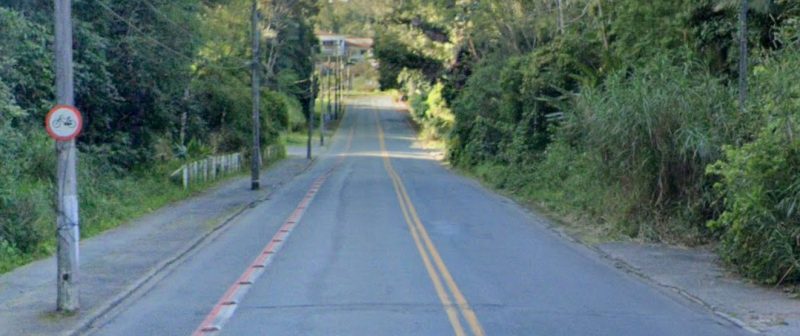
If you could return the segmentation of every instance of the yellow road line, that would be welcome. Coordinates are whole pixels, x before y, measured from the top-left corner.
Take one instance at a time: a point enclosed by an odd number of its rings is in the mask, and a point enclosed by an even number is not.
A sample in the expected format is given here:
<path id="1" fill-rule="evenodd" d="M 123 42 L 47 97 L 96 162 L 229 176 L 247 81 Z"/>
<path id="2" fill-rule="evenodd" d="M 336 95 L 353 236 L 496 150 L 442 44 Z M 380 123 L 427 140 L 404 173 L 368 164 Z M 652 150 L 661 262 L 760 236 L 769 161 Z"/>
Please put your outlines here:
<path id="1" fill-rule="evenodd" d="M 438 296 L 444 307 L 449 320 L 457 336 L 465 336 L 466 334 L 461 324 L 458 313 L 450 299 L 437 273 L 433 266 L 416 229 L 413 225 L 407 209 L 399 190 L 398 181 L 392 176 L 392 181 L 395 186 L 395 190 L 405 219 L 413 238 L 418 251 L 423 261 L 423 263 L 433 283 Z"/>
<path id="2" fill-rule="evenodd" d="M 377 110 L 375 113 L 379 136 L 381 152 L 385 167 L 392 180 L 404 217 L 423 261 L 440 299 L 445 308 L 456 335 L 464 335 L 464 330 L 451 302 L 449 295 L 443 290 L 439 275 L 433 267 L 428 252 L 432 257 L 433 261 L 443 278 L 448 288 L 454 297 L 458 308 L 470 327 L 473 335 L 484 336 L 485 333 L 474 311 L 469 305 L 446 266 L 426 230 L 412 202 L 400 177 L 394 169 L 385 144 L 385 135 Z"/>

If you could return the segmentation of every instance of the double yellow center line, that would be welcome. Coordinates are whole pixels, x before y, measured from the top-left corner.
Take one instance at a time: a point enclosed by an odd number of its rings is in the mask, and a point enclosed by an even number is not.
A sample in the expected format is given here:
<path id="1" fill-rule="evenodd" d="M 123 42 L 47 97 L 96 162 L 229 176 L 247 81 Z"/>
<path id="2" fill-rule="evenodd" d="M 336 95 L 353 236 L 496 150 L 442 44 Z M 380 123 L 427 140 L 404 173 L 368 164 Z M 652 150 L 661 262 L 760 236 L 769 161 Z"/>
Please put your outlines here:
<path id="1" fill-rule="evenodd" d="M 462 315 L 473 335 L 478 336 L 486 335 L 476 315 L 459 289 L 428 234 L 414 206 L 409 197 L 402 180 L 393 167 L 386 147 L 384 131 L 380 121 L 380 114 L 375 110 L 381 153 L 385 168 L 391 179 L 403 214 L 424 265 L 434 285 L 437 295 L 443 306 L 450 322 L 457 336 L 467 335 L 458 313 Z"/>

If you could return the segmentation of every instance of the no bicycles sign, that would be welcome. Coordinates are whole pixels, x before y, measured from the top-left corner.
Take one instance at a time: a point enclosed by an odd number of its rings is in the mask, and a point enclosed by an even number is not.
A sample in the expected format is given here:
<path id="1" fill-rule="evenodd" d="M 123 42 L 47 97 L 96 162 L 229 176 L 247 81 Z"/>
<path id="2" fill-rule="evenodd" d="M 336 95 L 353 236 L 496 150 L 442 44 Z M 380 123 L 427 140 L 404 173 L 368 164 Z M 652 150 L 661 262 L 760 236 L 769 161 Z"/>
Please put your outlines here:
<path id="1" fill-rule="evenodd" d="M 48 112 L 45 122 L 46 129 L 50 137 L 58 141 L 70 141 L 80 134 L 83 124 L 83 120 L 79 111 L 74 106 L 58 105 Z"/>

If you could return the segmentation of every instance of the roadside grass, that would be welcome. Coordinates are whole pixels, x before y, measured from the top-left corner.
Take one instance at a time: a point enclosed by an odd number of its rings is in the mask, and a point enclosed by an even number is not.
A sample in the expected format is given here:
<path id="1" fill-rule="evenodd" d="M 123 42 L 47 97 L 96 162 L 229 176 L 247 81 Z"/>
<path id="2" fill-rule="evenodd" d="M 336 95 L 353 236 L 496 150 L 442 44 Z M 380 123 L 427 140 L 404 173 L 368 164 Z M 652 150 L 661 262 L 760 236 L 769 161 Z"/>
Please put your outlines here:
<path id="1" fill-rule="evenodd" d="M 287 146 L 291 146 L 306 145 L 308 135 L 307 131 L 298 130 L 294 132 L 289 132 L 282 134 L 281 138 L 281 142 Z M 318 138 L 319 132 L 315 130 L 312 133 L 312 140 Z"/>
<path id="2" fill-rule="evenodd" d="M 408 111 L 406 106 L 403 112 L 408 114 L 406 119 L 409 125 L 417 134 L 417 138 L 415 142 L 415 146 L 427 150 L 431 150 L 445 152 L 447 149 L 447 143 L 443 138 L 439 136 L 431 129 L 425 127 L 412 118 L 411 114 Z"/>
<path id="3" fill-rule="evenodd" d="M 546 218 L 564 232 L 573 238 L 587 245 L 595 245 L 615 241 L 621 241 L 632 240 L 629 236 L 625 235 L 613 221 L 588 214 L 579 203 L 584 202 L 595 202 L 591 199 L 576 199 L 581 196 L 570 192 L 564 188 L 550 188 L 535 182 L 539 178 L 532 172 L 526 172 L 495 164 L 485 163 L 468 169 L 460 167 L 454 167 L 455 171 L 465 176 L 475 179 L 485 187 L 513 200 L 518 204 L 531 211 Z M 590 186 L 584 185 L 586 191 L 585 195 L 599 195 L 597 191 L 592 191 Z"/>
<path id="4" fill-rule="evenodd" d="M 196 182 L 186 189 L 169 179 L 169 174 L 180 166 L 180 161 L 158 164 L 148 169 L 142 169 L 123 174 L 104 173 L 90 163 L 91 158 L 79 161 L 79 186 L 81 239 L 91 238 L 111 229 L 116 228 L 144 215 L 151 213 L 169 204 L 184 200 L 244 175 L 245 171 L 228 175 L 214 181 Z M 49 234 L 54 230 L 56 214 L 52 207 L 52 187 L 46 181 L 21 181 L 18 189 L 25 194 L 25 202 L 32 212 L 19 214 L 15 220 L 21 221 L 33 231 L 38 231 L 39 241 L 32 247 L 24 251 L 8 245 L 5 241 L 0 241 L 0 274 L 6 273 L 31 262 L 51 256 L 56 250 L 55 234 Z"/>
<path id="5" fill-rule="evenodd" d="M 291 132 L 283 132 L 280 137 L 280 142 L 287 146 L 304 146 L 307 144 L 308 134 L 307 124 L 304 123 L 296 127 Z M 327 111 L 327 107 L 328 101 L 324 95 L 315 102 L 314 127 L 312 131 L 312 143 L 318 142 L 320 134 L 319 125 L 321 114 Z M 328 120 L 325 124 L 325 138 L 327 144 L 327 139 L 332 138 L 338 129 L 341 122 L 347 112 L 347 104 L 345 100 L 345 107 L 342 115 L 340 115 L 338 120 Z M 372 96 L 378 96 L 383 95 L 382 93 L 371 92 L 343 91 L 343 97 Z"/>
<path id="6" fill-rule="evenodd" d="M 356 90 L 352 91 L 345 91 L 343 92 L 343 96 L 348 97 L 367 97 L 384 96 L 388 95 L 386 91 L 368 90 Z"/>
<path id="7" fill-rule="evenodd" d="M 693 246 L 707 244 L 693 239 L 698 233 L 685 229 L 686 225 L 668 225 L 673 223 L 655 223 L 629 220 L 627 214 L 638 209 L 630 207 L 629 197 L 620 186 L 607 184 L 592 174 L 567 174 L 561 169 L 561 165 L 546 160 L 523 168 L 486 162 L 470 167 L 448 164 L 458 173 L 476 180 L 489 189 L 509 198 L 525 208 L 545 217 L 559 229 L 573 238 L 587 245 L 594 245 L 611 242 L 630 241 L 663 241 L 664 237 L 672 237 L 667 243 L 680 246 Z M 566 160 L 572 162 L 572 169 L 588 172 L 587 163 L 579 157 L 555 158 L 559 162 Z M 656 224 L 665 229 L 658 231 L 652 229 Z"/>

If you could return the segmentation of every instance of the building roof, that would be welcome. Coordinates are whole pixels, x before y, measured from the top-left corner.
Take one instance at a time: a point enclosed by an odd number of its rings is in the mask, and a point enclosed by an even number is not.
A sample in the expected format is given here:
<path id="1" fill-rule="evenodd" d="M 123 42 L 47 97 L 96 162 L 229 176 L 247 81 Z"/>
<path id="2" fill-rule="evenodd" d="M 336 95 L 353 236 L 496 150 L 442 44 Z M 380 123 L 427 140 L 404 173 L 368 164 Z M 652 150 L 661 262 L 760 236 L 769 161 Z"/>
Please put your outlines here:
<path id="1" fill-rule="evenodd" d="M 371 38 L 356 37 L 348 36 L 331 32 L 325 31 L 317 31 L 316 36 L 321 40 L 344 39 L 347 44 L 353 46 L 363 48 L 372 48 L 374 44 L 374 40 Z"/>
<path id="2" fill-rule="evenodd" d="M 347 45 L 353 46 L 356 47 L 368 49 L 368 48 L 372 48 L 374 44 L 374 42 L 372 38 L 363 38 L 349 37 L 345 39 Z"/>

